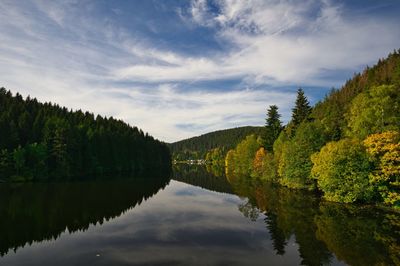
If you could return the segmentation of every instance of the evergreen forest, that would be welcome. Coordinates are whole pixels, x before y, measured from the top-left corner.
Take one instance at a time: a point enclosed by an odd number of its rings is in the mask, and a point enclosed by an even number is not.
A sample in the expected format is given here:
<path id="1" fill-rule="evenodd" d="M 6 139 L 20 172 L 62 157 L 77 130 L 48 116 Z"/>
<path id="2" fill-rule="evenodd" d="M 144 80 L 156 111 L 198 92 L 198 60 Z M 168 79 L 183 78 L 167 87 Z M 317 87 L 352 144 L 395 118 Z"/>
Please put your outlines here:
<path id="1" fill-rule="evenodd" d="M 4 88 L 0 88 L 0 181 L 25 181 L 48 180 L 81 179 L 98 176 L 120 175 L 128 176 L 169 174 L 171 165 L 170 153 L 167 145 L 155 139 L 141 130 L 117 119 L 104 117 L 80 110 L 75 111 L 50 103 L 39 103 L 37 99 L 28 97 L 24 98 L 18 93 L 14 95 Z"/>

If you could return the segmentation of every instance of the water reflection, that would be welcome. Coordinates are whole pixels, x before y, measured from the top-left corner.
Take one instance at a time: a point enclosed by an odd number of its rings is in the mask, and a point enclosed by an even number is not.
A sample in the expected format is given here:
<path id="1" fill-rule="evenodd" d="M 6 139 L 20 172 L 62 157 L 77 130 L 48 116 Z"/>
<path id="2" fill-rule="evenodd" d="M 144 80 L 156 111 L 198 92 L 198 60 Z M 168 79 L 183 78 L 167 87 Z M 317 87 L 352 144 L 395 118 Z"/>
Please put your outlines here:
<path id="1" fill-rule="evenodd" d="M 15 250 L 28 244 L 39 241 L 57 239 L 61 233 L 67 230 L 71 233 L 80 230 L 87 230 L 90 225 L 99 224 L 119 216 L 127 210 L 134 207 L 158 192 L 168 184 L 169 179 L 161 178 L 151 178 L 149 179 L 136 179 L 126 180 L 122 179 L 110 181 L 105 180 L 84 182 L 52 183 L 17 184 L 0 184 L 0 255 L 4 255 L 11 249 Z"/>
<path id="2" fill-rule="evenodd" d="M 322 202 L 314 194 L 290 190 L 264 183 L 247 177 L 225 176 L 212 169 L 207 173 L 205 167 L 181 165 L 175 169 L 173 180 L 161 179 L 104 181 L 46 184 L 0 185 L 0 265 L 207 265 L 339 265 L 343 264 L 358 265 L 400 265 L 400 218 L 398 214 L 369 207 Z"/>
<path id="3" fill-rule="evenodd" d="M 320 206 L 320 212 L 314 219 L 317 228 L 316 237 L 326 243 L 327 247 L 340 259 L 351 265 L 400 265 L 400 216 L 392 213 L 387 213 L 369 208 L 361 208 L 358 206 L 346 206 L 335 204 L 322 203 Z"/>
<path id="4" fill-rule="evenodd" d="M 173 179 L 179 181 L 195 186 L 200 187 L 212 191 L 224 193 L 234 194 L 234 193 L 230 184 L 226 178 L 223 170 L 220 169 L 220 167 L 210 166 L 207 165 L 206 168 L 202 165 L 177 164 L 178 165 L 174 165 L 173 174 Z"/>
<path id="5" fill-rule="evenodd" d="M 332 263 L 333 256 L 349 265 L 400 265 L 400 214 L 386 211 L 369 206 L 348 205 L 324 202 L 313 194 L 284 188 L 265 183 L 245 177 L 239 177 L 229 176 L 229 180 L 236 194 L 247 198 L 247 202 L 239 206 L 239 210 L 247 217 L 253 220 L 255 211 L 250 208 L 255 208 L 260 212 L 264 212 L 266 225 L 272 240 L 276 254 L 283 255 L 289 239 L 294 236 L 299 246 L 299 252 L 302 259 L 301 263 L 305 265 L 318 265 Z"/>

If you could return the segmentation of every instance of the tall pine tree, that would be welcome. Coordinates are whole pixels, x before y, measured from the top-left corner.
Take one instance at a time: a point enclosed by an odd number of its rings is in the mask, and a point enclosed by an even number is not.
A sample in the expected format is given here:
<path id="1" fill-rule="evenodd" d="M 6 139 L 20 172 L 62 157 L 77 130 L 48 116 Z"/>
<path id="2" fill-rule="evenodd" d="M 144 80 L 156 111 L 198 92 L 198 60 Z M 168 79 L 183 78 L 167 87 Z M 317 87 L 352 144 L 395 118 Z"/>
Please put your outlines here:
<path id="1" fill-rule="evenodd" d="M 295 129 L 302 122 L 309 117 L 309 116 L 311 112 L 311 108 L 309 103 L 305 95 L 304 96 L 304 92 L 300 87 L 297 92 L 297 100 L 296 98 L 295 106 L 292 110 L 292 121 L 291 121 Z"/>
<path id="2" fill-rule="evenodd" d="M 282 129 L 282 124 L 280 120 L 280 116 L 281 116 L 278 112 L 278 107 L 275 105 L 271 105 L 267 111 L 267 115 L 265 129 L 264 142 L 264 146 L 267 151 L 272 151 L 274 142 L 278 137 Z"/>

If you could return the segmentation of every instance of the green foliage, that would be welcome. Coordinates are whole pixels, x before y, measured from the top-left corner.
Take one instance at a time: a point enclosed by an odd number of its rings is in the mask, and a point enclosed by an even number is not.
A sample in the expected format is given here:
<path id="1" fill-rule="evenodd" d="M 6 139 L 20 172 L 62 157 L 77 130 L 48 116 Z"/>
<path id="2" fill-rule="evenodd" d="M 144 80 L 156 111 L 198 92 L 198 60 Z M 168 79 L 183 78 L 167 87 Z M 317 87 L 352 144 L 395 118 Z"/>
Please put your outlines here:
<path id="1" fill-rule="evenodd" d="M 173 156 L 173 159 L 179 161 L 191 159 L 205 159 L 207 152 L 213 149 L 218 148 L 225 150 L 224 158 L 226 156 L 226 152 L 231 149 L 235 148 L 237 144 L 243 140 L 247 136 L 253 134 L 261 137 L 264 133 L 264 127 L 254 127 L 248 126 L 246 127 L 241 127 L 223 130 L 212 132 L 199 136 L 183 140 L 170 144 L 169 143 L 169 147 Z"/>
<path id="2" fill-rule="evenodd" d="M 368 90 L 373 86 L 388 85 L 393 85 L 398 87 L 400 84 L 400 51 L 395 51 L 383 60 L 379 60 L 375 66 L 366 68 L 362 73 L 356 74 L 350 79 L 338 90 L 334 89 L 326 97 L 324 100 L 316 104 L 312 111 L 311 117 L 317 120 L 321 121 L 329 138 L 330 141 L 338 140 L 344 136 L 344 133 L 347 129 L 345 115 L 349 110 L 353 99 L 359 94 Z"/>
<path id="3" fill-rule="evenodd" d="M 241 156 L 236 156 L 236 158 L 235 169 L 237 173 L 248 174 L 250 174 L 252 170 L 253 163 L 254 157 L 257 151 L 261 145 L 260 144 L 257 140 L 256 136 L 254 135 L 250 135 L 237 146 L 235 150 L 235 153 Z"/>
<path id="4" fill-rule="evenodd" d="M 48 173 L 48 165 L 46 164 L 47 156 L 48 156 L 46 147 L 44 144 L 32 143 L 34 144 L 29 144 L 25 147 L 26 153 L 26 164 L 28 171 L 23 175 L 26 176 L 31 176 L 32 178 L 36 177 L 38 179 L 45 179 Z"/>
<path id="5" fill-rule="evenodd" d="M 297 92 L 297 96 L 295 104 L 295 106 L 292 110 L 292 119 L 293 133 L 292 131 L 293 134 L 298 125 L 308 118 L 311 112 L 311 108 L 309 103 L 305 95 L 304 96 L 304 92 L 300 87 Z"/>
<path id="6" fill-rule="evenodd" d="M 253 163 L 257 150 L 262 146 L 255 135 L 248 135 L 246 139 L 239 143 L 237 147 L 233 150 L 228 152 L 225 162 L 226 167 L 231 171 L 236 174 L 241 175 L 250 175 L 253 170 Z"/>
<path id="7" fill-rule="evenodd" d="M 284 162 L 282 159 L 284 153 L 284 149 L 285 151 L 290 139 L 288 134 L 287 134 L 286 130 L 283 130 L 280 134 L 278 138 L 274 143 L 273 149 L 274 155 L 274 159 L 277 169 L 278 174 L 277 178 L 282 175 L 282 170 L 284 167 Z"/>
<path id="8" fill-rule="evenodd" d="M 13 174 L 14 170 L 13 168 L 14 164 L 12 156 L 11 152 L 10 154 L 6 149 L 4 149 L 0 151 L 0 180 L 3 180 L 3 178 L 11 176 Z"/>
<path id="9" fill-rule="evenodd" d="M 396 130 L 400 129 L 400 87 L 385 85 L 380 86 L 375 86 L 358 95 L 352 102 L 347 118 L 349 130 L 348 135 L 362 139 L 371 134 L 376 133 L 380 133 L 389 130 Z"/>
<path id="10" fill-rule="evenodd" d="M 93 175 L 130 174 L 137 175 L 150 171 L 156 172 L 165 170 L 169 172 L 171 161 L 168 147 L 137 128 L 132 127 L 120 120 L 98 116 L 96 118 L 89 112 L 84 113 L 80 110 L 74 112 L 50 103 L 40 103 L 35 99 L 28 97 L 24 100 L 18 92 L 14 97 L 11 92 L 0 88 L 0 179 L 14 181 L 39 180 L 48 179 L 83 178 Z"/>
<path id="11" fill-rule="evenodd" d="M 273 154 L 267 152 L 263 160 L 263 167 L 260 179 L 272 182 L 275 182 L 277 179 L 277 168 L 275 159 Z"/>
<path id="12" fill-rule="evenodd" d="M 268 110 L 267 113 L 264 138 L 264 146 L 266 150 L 271 152 L 273 149 L 273 145 L 275 141 L 278 137 L 283 128 L 280 120 L 280 116 L 281 116 L 278 112 L 278 107 L 275 105 L 271 105 Z"/>
<path id="13" fill-rule="evenodd" d="M 25 169 L 24 170 L 25 164 L 25 149 L 24 149 L 19 146 L 18 148 L 13 151 L 12 156 L 16 173 L 15 173 L 17 177 L 20 177 L 22 173 Z"/>
<path id="14" fill-rule="evenodd" d="M 319 122 L 315 121 L 316 122 L 303 122 L 298 128 L 294 137 L 284 146 L 280 160 L 280 183 L 285 186 L 292 188 L 310 189 L 311 190 L 315 188 L 315 183 L 311 176 L 311 167 L 312 169 L 311 155 L 320 149 L 325 143 L 325 138 L 322 126 Z"/>
<path id="15" fill-rule="evenodd" d="M 48 153 L 48 161 L 47 161 L 50 171 L 54 172 L 54 176 L 57 178 L 64 178 L 69 176 L 70 171 L 69 167 L 71 159 L 68 153 L 69 140 L 68 135 L 69 130 L 70 132 L 69 126 L 66 120 L 61 118 L 55 117 L 50 117 L 46 122 L 44 126 L 43 133 L 43 141 L 44 145 L 46 145 Z"/>
<path id="16" fill-rule="evenodd" d="M 326 136 L 330 141 L 334 141 L 339 140 L 342 136 L 342 130 L 347 126 L 343 117 L 344 115 L 344 107 L 339 98 L 336 90 L 332 88 L 330 95 L 322 102 L 316 104 L 311 115 L 314 119 L 320 122 L 323 127 Z"/>
<path id="17" fill-rule="evenodd" d="M 327 200 L 346 203 L 360 201 L 368 202 L 374 197 L 374 188 L 369 182 L 369 177 L 372 167 L 365 149 L 361 142 L 355 139 L 343 139 L 336 142 L 331 142 L 322 148 L 321 151 L 313 155 L 311 159 L 314 164 L 312 170 L 312 176 L 317 179 L 318 187 L 324 192 L 324 196 Z"/>
<path id="18" fill-rule="evenodd" d="M 206 162 L 209 164 L 217 166 L 224 166 L 225 156 L 226 153 L 225 152 L 223 148 L 216 148 L 207 152 L 206 156 L 205 157 Z"/>
<path id="19" fill-rule="evenodd" d="M 400 132 L 400 50 L 388 55 L 387 59 L 381 60 L 372 68 L 367 67 L 361 74 L 357 74 L 339 90 L 333 89 L 324 99 L 311 109 L 303 90 L 299 89 L 291 120 L 282 131 L 276 106 L 270 106 L 268 111 L 264 139 L 266 151 L 253 149 L 253 162 L 252 169 L 248 169 L 251 154 L 245 152 L 242 143 L 228 153 L 225 160 L 228 179 L 235 181 L 235 174 L 249 175 L 281 184 L 288 187 L 312 190 L 318 188 L 328 200 L 341 202 L 368 201 L 381 201 L 397 209 L 400 203 L 400 148 L 399 139 L 392 137 Z M 369 136 L 364 142 L 368 149 L 368 155 L 361 141 Z"/>

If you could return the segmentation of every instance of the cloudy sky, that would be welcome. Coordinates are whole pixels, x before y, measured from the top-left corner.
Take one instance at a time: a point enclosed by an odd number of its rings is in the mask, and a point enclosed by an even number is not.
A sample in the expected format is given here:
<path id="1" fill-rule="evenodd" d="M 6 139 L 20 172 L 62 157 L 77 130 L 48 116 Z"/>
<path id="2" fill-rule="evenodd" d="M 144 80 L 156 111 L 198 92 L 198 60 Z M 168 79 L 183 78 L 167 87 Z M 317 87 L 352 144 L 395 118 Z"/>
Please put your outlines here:
<path id="1" fill-rule="evenodd" d="M 400 46 L 400 1 L 328 1 L 213 0 L 123 1 L 93 0 L 50 1 L 0 0 L 0 85 L 25 96 L 30 95 L 42 101 L 51 101 L 70 108 L 86 110 L 106 116 L 114 116 L 140 128 L 163 141 L 170 142 L 220 129 L 246 125 L 263 125 L 267 107 L 272 104 L 278 105 L 284 121 L 289 119 L 297 87 L 303 87 L 312 104 L 321 99 L 333 87 L 340 87 L 345 80 Z"/>

